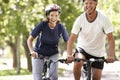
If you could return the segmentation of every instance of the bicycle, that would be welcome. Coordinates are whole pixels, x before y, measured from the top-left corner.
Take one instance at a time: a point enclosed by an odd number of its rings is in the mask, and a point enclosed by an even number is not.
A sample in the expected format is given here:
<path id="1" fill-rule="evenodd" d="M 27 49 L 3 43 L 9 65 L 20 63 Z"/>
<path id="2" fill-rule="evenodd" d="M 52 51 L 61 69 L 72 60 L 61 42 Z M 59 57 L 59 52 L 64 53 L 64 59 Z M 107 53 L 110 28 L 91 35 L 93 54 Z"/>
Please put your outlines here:
<path id="1" fill-rule="evenodd" d="M 59 59 L 55 61 L 52 60 L 47 58 L 42 57 L 42 59 L 44 59 L 43 71 L 42 76 L 42 80 L 50 80 L 49 70 L 50 68 L 51 63 L 55 63 L 54 64 L 58 62 L 65 63 L 66 61 L 66 59 Z"/>
<path id="2" fill-rule="evenodd" d="M 81 70 L 81 76 L 82 80 L 92 80 L 91 74 L 92 76 L 91 71 L 91 64 L 94 62 L 107 62 L 106 59 L 96 59 L 92 58 L 88 60 L 77 58 L 76 57 L 74 61 L 80 62 L 81 61 L 85 62 L 83 64 L 83 66 Z"/>
<path id="3" fill-rule="evenodd" d="M 81 77 L 82 77 L 82 80 L 91 80 L 92 78 L 91 78 L 91 65 L 93 62 L 97 61 L 97 62 L 107 62 L 106 59 L 94 59 L 94 58 L 92 58 L 88 60 L 85 60 L 85 59 L 76 58 L 73 60 L 74 62 L 80 62 L 80 61 L 83 61 L 84 63 L 82 68 L 82 76 Z M 42 74 L 42 80 L 50 80 L 50 76 L 49 76 L 49 69 L 50 69 L 50 65 L 51 65 L 51 63 L 57 63 L 57 62 L 66 63 L 67 59 L 59 59 L 55 61 L 46 58 L 44 58 L 45 60 L 44 60 L 44 65 L 43 65 L 43 74 Z M 43 58 L 42 58 L 43 59 Z"/>

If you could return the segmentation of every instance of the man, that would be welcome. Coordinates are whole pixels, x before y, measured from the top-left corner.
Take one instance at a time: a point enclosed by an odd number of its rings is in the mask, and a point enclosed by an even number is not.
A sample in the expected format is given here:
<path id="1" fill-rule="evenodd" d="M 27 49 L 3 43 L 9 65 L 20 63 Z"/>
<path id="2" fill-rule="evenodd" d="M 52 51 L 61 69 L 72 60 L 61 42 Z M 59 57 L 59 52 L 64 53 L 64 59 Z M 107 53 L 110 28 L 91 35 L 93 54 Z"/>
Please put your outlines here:
<path id="1" fill-rule="evenodd" d="M 116 60 L 114 59 L 115 49 L 115 43 L 114 38 L 112 32 L 113 32 L 113 28 L 112 25 L 107 17 L 103 14 L 100 11 L 96 10 L 96 5 L 97 7 L 98 1 L 96 0 L 83 0 L 84 6 L 84 13 L 78 17 L 74 23 L 71 33 L 68 43 L 67 48 L 67 62 L 70 63 L 74 58 L 74 57 L 88 59 L 92 58 L 99 59 L 104 59 L 105 47 L 105 41 L 107 37 L 108 43 L 108 54 L 107 59 L 106 57 L 108 63 L 112 63 Z M 102 70 L 104 66 L 104 61 L 103 63 L 95 62 L 92 65 L 92 79 L 95 80 L 101 80 Z M 73 71 L 75 80 L 80 80 L 81 71 L 80 71 L 83 64 L 82 62 L 75 62 L 74 65 Z M 73 57 L 72 51 L 74 44 L 74 42 L 78 34 L 77 42 L 76 51 Z"/>

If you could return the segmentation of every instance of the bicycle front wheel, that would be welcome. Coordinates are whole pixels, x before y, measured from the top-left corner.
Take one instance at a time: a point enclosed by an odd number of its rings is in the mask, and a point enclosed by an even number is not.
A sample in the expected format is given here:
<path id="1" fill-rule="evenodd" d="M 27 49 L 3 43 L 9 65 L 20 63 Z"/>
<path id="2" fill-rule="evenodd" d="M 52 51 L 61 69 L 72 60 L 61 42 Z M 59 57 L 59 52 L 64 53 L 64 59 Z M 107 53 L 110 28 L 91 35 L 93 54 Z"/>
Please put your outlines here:
<path id="1" fill-rule="evenodd" d="M 89 67 L 85 64 L 82 68 L 81 71 L 81 76 L 82 80 L 91 80 L 91 68 Z"/>
<path id="2" fill-rule="evenodd" d="M 81 77 L 82 79 L 80 80 L 88 80 L 88 76 L 86 75 L 88 75 L 87 71 L 85 71 L 82 67 L 81 73 Z"/>

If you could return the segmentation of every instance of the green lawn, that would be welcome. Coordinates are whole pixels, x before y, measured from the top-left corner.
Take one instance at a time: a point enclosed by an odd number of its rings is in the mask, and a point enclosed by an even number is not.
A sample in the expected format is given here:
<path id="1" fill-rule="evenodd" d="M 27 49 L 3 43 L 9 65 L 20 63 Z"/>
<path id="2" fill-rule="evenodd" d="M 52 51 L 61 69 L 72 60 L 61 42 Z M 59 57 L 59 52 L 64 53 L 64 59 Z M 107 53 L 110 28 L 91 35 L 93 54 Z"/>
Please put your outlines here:
<path id="1" fill-rule="evenodd" d="M 30 72 L 26 69 L 21 69 L 20 72 L 20 74 L 17 74 L 16 70 L 0 70 L 0 76 L 7 76 L 12 75 L 10 76 L 15 75 L 29 75 L 33 73 L 31 72 Z M 62 72 L 66 69 L 59 68 L 58 73 L 61 77 L 63 75 Z"/>
<path id="2" fill-rule="evenodd" d="M 0 76 L 4 76 L 13 75 L 27 75 L 32 73 L 30 72 L 26 69 L 21 69 L 20 72 L 20 74 L 17 74 L 16 70 L 0 70 Z"/>

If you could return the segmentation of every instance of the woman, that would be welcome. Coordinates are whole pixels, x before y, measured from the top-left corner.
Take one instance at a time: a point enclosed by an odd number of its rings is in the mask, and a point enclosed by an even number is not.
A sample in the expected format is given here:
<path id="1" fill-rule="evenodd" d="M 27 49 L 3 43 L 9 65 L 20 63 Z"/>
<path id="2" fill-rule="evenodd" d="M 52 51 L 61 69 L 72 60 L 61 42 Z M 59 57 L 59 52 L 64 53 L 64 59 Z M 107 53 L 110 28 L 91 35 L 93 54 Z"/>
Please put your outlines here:
<path id="1" fill-rule="evenodd" d="M 27 41 L 28 46 L 30 51 L 30 54 L 33 58 L 32 63 L 33 61 L 33 76 L 34 80 L 42 80 L 42 75 L 43 65 L 44 59 L 40 59 L 39 56 L 41 55 L 48 58 L 53 60 L 57 60 L 58 58 L 58 43 L 61 36 L 62 36 L 65 42 L 67 43 L 68 39 L 68 34 L 64 26 L 64 25 L 61 24 L 59 20 L 59 15 L 60 17 L 61 10 L 59 6 L 55 4 L 54 4 L 47 6 L 45 10 L 47 19 L 46 21 L 42 21 L 34 28 L 29 37 Z M 50 75 L 50 79 L 52 80 L 58 80 L 57 71 L 57 66 L 58 68 L 57 64 L 53 64 L 55 65 L 50 68 L 51 71 L 50 72 L 51 77 Z M 35 48 L 33 48 L 33 44 L 32 46 L 33 40 L 38 36 L 35 46 Z"/>

